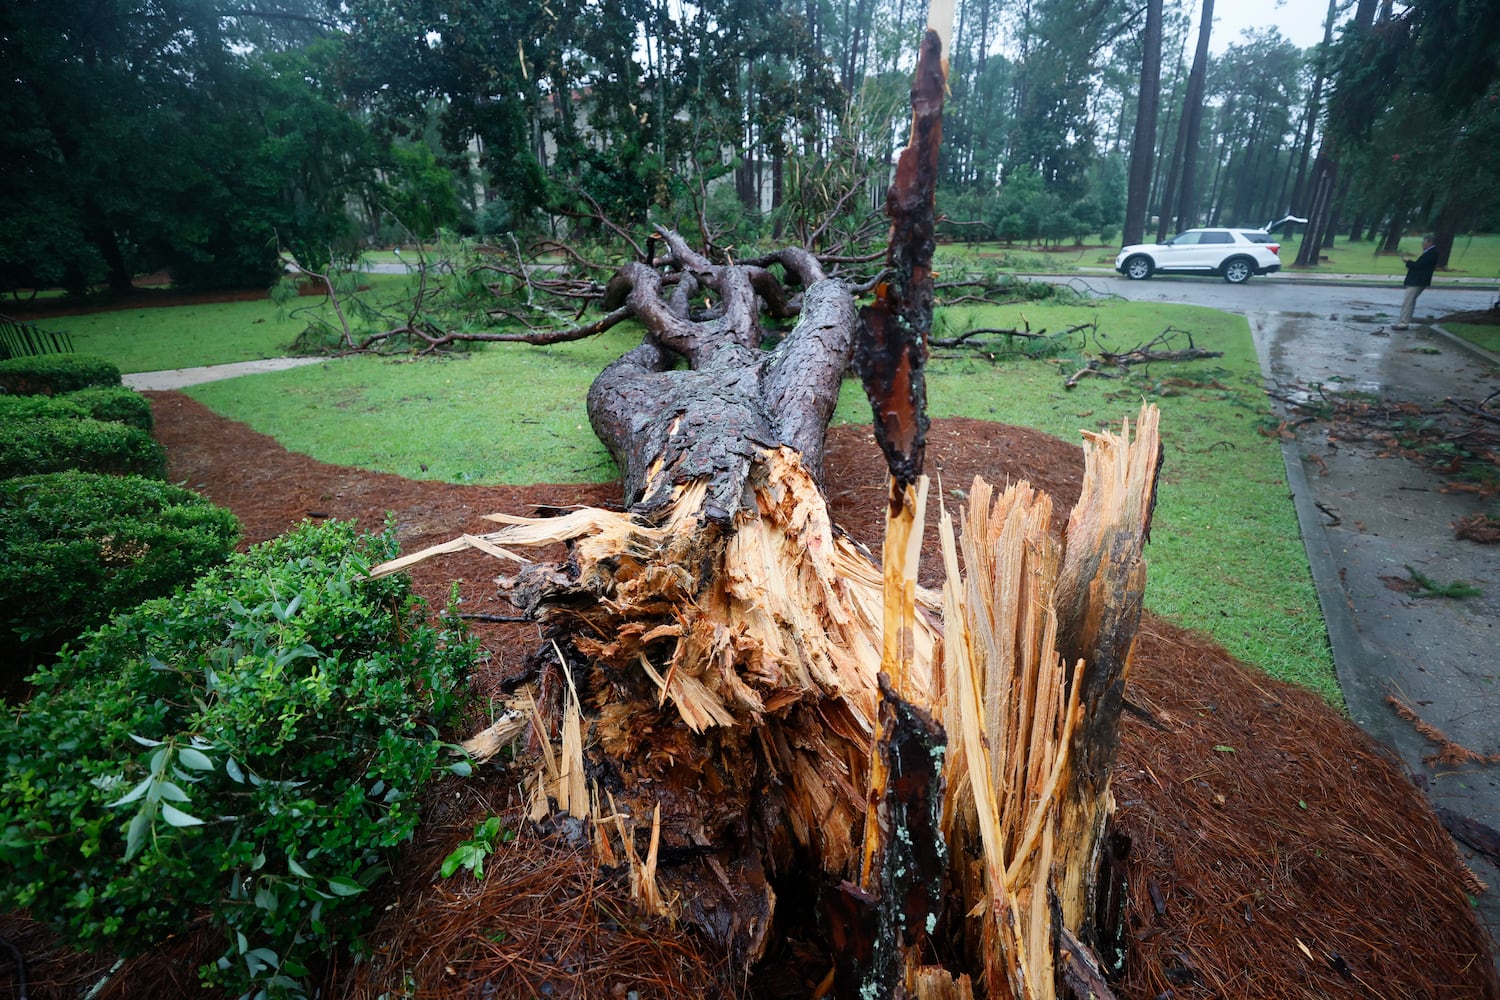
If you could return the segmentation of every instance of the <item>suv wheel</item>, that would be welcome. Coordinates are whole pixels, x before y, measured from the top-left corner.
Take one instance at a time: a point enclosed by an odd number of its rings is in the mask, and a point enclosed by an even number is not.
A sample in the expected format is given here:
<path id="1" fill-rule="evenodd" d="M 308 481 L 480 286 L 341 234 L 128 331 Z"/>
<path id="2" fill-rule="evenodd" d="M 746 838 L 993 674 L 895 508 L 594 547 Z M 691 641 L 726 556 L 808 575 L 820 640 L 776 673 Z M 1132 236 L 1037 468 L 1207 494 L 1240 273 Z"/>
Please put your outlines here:
<path id="1" fill-rule="evenodd" d="M 1124 267 L 1124 272 L 1131 280 L 1144 280 L 1149 278 L 1153 271 L 1153 265 L 1149 258 L 1143 255 L 1136 255 L 1127 260 Z"/>
<path id="2" fill-rule="evenodd" d="M 1235 257 L 1226 262 L 1223 266 L 1222 273 L 1226 282 L 1233 284 L 1245 283 L 1253 274 L 1254 266 L 1251 261 L 1243 257 Z"/>

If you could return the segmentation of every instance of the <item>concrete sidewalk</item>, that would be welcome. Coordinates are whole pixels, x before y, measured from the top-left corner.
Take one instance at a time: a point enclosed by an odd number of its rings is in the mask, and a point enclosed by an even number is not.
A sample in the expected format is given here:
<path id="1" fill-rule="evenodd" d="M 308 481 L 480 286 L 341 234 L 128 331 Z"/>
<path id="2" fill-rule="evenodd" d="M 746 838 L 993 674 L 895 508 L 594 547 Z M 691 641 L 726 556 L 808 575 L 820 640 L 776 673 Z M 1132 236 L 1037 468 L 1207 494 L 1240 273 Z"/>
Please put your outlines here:
<path id="1" fill-rule="evenodd" d="M 1437 748 L 1387 700 L 1391 695 L 1458 744 L 1485 755 L 1500 753 L 1500 558 L 1494 548 L 1455 538 L 1454 522 L 1488 506 L 1478 494 L 1446 491 L 1440 477 L 1406 458 L 1384 454 L 1371 442 L 1340 440 L 1326 423 L 1302 423 L 1282 447 L 1287 476 L 1327 627 L 1340 683 L 1353 721 L 1394 751 L 1436 808 L 1500 829 L 1500 765 L 1475 762 L 1452 764 L 1431 760 Z M 1430 413 L 1449 399 L 1478 402 L 1500 387 L 1500 358 L 1431 325 L 1391 332 L 1376 320 L 1349 316 L 1320 318 L 1264 312 L 1248 314 L 1265 377 L 1286 392 L 1299 386 L 1369 394 L 1393 403 L 1412 402 Z M 1460 855 L 1491 890 L 1475 902 L 1492 935 L 1500 938 L 1500 864 L 1462 843 Z M 1459 599 L 1420 595 L 1409 588 L 1415 573 L 1442 585 L 1461 581 L 1479 589 L 1479 595 Z"/>
<path id="2" fill-rule="evenodd" d="M 292 358 L 276 358 L 245 362 L 129 374 L 123 375 L 122 382 L 128 387 L 138 390 L 159 391 L 180 389 L 187 386 L 242 376 L 289 369 L 306 365 L 328 362 L 332 359 L 321 357 L 296 357 Z"/>

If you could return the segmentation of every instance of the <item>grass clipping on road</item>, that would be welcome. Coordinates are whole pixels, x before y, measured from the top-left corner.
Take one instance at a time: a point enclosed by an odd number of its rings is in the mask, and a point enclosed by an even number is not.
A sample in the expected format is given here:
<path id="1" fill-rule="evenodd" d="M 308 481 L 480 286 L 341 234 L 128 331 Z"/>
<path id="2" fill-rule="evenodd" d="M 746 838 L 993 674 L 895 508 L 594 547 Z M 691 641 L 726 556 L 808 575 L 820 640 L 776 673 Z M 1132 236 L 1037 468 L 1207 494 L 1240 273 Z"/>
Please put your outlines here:
<path id="1" fill-rule="evenodd" d="M 1036 304 L 945 311 L 950 326 L 1023 327 L 1038 332 L 1097 322 L 1097 330 L 1048 345 L 1050 357 L 1023 356 L 1022 348 L 1036 353 L 1040 340 L 1018 337 L 1015 351 L 940 350 L 928 367 L 930 414 L 936 418 L 962 416 L 1035 428 L 1073 443 L 1147 400 L 1161 408 L 1166 452 L 1149 555 L 1153 568 L 1146 604 L 1155 613 L 1214 638 L 1241 660 L 1340 701 L 1326 634 L 1303 547 L 1249 329 L 1244 318 L 1205 308 L 1110 301 L 1071 306 Z M 639 341 L 633 327 L 574 344 L 547 347 L 495 346 L 451 359 L 413 362 L 366 357 L 193 387 L 189 394 L 217 411 L 318 460 L 425 479 L 462 483 L 601 482 L 617 475 L 609 455 L 593 434 L 583 407 L 587 387 L 599 369 Z M 1069 391 L 1063 381 L 1100 350 L 1122 353 L 1153 340 L 1168 326 L 1189 332 L 1200 349 L 1222 352 L 1220 358 L 1139 366 L 1114 377 L 1089 377 Z M 869 407 L 856 380 L 844 383 L 836 423 L 867 423 Z"/>

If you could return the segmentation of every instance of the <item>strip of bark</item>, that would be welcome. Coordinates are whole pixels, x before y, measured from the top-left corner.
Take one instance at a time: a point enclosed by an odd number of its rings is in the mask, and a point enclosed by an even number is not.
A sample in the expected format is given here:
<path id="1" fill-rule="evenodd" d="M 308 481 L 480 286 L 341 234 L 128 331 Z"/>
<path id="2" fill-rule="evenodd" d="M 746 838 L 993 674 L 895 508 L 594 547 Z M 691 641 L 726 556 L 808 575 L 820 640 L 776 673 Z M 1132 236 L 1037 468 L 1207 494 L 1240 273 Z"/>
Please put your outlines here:
<path id="1" fill-rule="evenodd" d="M 935 242 L 935 188 L 941 139 L 945 74 L 941 62 L 941 42 L 935 31 L 928 30 L 923 37 L 912 91 L 913 125 L 911 141 L 898 158 L 895 179 L 887 193 L 886 212 L 892 221 L 887 259 L 891 279 L 877 286 L 875 303 L 861 309 L 855 361 L 873 409 L 875 434 L 895 483 L 890 500 L 897 510 L 905 494 L 921 475 L 927 428 L 924 367 L 928 352 L 926 339 L 931 328 L 934 292 L 931 265 Z"/>

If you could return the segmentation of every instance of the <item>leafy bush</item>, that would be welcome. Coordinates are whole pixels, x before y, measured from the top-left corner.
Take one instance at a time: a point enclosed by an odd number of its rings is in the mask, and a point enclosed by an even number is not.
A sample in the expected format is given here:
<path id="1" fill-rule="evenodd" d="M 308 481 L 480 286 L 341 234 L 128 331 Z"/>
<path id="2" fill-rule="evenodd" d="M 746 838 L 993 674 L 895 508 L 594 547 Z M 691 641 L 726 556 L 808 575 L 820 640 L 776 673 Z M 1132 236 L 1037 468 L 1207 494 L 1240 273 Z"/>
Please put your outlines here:
<path id="1" fill-rule="evenodd" d="M 74 419 L 85 418 L 121 423 L 150 432 L 154 425 L 150 403 L 139 393 L 124 386 L 91 388 L 52 396 L 18 396 L 0 395 L 0 421 L 9 421 L 55 417 Z"/>
<path id="2" fill-rule="evenodd" d="M 98 387 L 80 390 L 60 397 L 84 408 L 93 419 L 124 424 L 149 432 L 154 429 L 154 420 L 150 404 L 146 397 L 131 388 L 121 387 Z"/>
<path id="3" fill-rule="evenodd" d="M 100 386 L 120 386 L 122 382 L 120 370 L 115 364 L 101 357 L 77 354 L 55 354 L 23 357 L 0 360 L 0 392 L 16 395 L 52 395 Z"/>
<path id="4" fill-rule="evenodd" d="M 0 652 L 50 649 L 104 623 L 113 614 L 152 598 L 164 596 L 227 558 L 240 534 L 236 517 L 192 492 L 153 480 L 69 471 L 0 481 L 0 607 L 5 607 Z"/>
<path id="5" fill-rule="evenodd" d="M 76 469 L 118 475 L 135 474 L 161 480 L 166 474 L 166 452 L 150 434 L 136 427 L 86 418 L 74 419 L 52 417 L 22 421 L 6 421 L 0 425 L 0 478 Z"/>
<path id="6" fill-rule="evenodd" d="M 80 947 L 142 952 L 202 915 L 223 932 L 228 947 L 217 965 L 200 970 L 208 981 L 268 997 L 304 996 L 312 965 L 331 942 L 355 935 L 374 909 L 365 891 L 383 874 L 390 849 L 408 839 L 418 823 L 417 790 L 439 772 L 446 749 L 432 729 L 450 714 L 473 651 L 468 639 L 427 625 L 405 577 L 367 578 L 370 565 L 395 553 L 395 532 L 362 537 L 347 523 L 307 525 L 231 559 L 173 598 L 155 600 L 117 618 L 32 679 L 38 691 L 19 716 L 0 725 L 5 776 L 0 788 L 0 858 L 10 874 L 0 882 L 0 908 L 26 908 Z"/>

